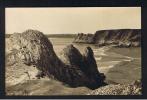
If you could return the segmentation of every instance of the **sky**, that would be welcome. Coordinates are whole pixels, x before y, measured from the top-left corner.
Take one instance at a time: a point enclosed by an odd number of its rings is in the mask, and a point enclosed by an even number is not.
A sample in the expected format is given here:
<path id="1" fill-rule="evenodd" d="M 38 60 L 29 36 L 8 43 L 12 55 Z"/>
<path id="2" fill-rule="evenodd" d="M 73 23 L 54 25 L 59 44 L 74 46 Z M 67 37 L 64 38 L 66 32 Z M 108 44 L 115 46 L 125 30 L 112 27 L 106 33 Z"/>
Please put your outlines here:
<path id="1" fill-rule="evenodd" d="M 6 8 L 5 16 L 6 26 L 6 33 L 11 34 L 15 32 L 20 32 L 20 33 L 28 29 L 33 29 L 38 30 L 44 33 L 45 34 L 63 34 L 67 33 L 71 34 L 82 33 L 88 34 L 86 33 L 94 33 L 98 30 L 117 29 L 140 29 L 141 27 L 141 7 L 83 7 L 79 8 L 81 7 L 72 8 L 74 7 L 55 8 L 51 8 L 47 7 L 49 8 Z"/>

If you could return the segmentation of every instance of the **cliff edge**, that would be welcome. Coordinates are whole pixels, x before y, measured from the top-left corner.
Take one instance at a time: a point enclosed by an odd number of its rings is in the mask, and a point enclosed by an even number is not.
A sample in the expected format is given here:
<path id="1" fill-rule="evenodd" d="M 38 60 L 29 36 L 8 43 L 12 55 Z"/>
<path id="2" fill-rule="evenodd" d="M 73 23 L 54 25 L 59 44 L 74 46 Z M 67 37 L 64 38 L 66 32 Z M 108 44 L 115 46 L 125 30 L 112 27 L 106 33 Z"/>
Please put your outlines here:
<path id="1" fill-rule="evenodd" d="M 137 47 L 141 46 L 141 30 L 139 29 L 114 29 L 112 30 L 104 30 L 96 31 L 95 34 L 86 34 L 80 33 L 76 36 L 74 41 L 72 42 L 77 43 L 83 43 L 94 44 L 99 46 L 112 45 L 119 47 Z"/>

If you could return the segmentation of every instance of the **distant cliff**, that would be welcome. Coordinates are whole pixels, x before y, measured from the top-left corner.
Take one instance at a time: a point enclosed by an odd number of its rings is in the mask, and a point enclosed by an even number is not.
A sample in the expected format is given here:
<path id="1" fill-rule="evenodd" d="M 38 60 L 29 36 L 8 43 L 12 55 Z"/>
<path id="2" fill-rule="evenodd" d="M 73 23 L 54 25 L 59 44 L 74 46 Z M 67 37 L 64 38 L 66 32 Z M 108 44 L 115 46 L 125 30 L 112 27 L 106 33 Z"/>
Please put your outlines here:
<path id="1" fill-rule="evenodd" d="M 103 46 L 112 44 L 119 47 L 127 47 L 134 46 L 136 47 L 141 46 L 141 30 L 139 29 L 116 29 L 114 30 L 104 30 L 96 31 L 95 34 L 87 34 L 79 33 L 76 37 L 74 41 L 76 43 L 84 43 L 95 44 L 99 46 Z"/>
<path id="2" fill-rule="evenodd" d="M 78 33 L 78 34 L 75 38 L 74 42 L 77 43 L 87 43 L 91 44 L 95 43 L 94 40 L 94 34 L 90 34 Z"/>

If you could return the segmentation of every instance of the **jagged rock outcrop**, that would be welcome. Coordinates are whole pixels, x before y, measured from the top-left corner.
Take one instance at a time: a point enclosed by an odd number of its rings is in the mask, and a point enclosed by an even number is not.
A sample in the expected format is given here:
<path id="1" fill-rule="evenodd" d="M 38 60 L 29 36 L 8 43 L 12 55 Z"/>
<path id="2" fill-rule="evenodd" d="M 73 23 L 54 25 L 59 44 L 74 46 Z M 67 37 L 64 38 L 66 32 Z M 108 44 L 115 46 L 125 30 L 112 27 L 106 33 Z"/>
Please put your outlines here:
<path id="1" fill-rule="evenodd" d="M 62 55 L 61 58 L 62 56 L 62 61 L 66 64 L 74 66 L 78 68 L 85 74 L 88 79 L 92 84 L 86 84 L 90 87 L 93 87 L 94 88 L 99 86 L 103 84 L 103 85 L 105 84 L 104 81 L 105 77 L 104 74 L 99 72 L 97 68 L 97 66 L 93 53 L 92 49 L 89 47 L 85 48 L 85 51 L 83 55 L 79 52 L 77 48 L 76 48 L 72 45 L 68 45 L 67 47 L 63 49 L 63 51 L 61 55 Z"/>
<path id="2" fill-rule="evenodd" d="M 48 39 L 42 32 L 35 30 L 28 30 L 22 33 L 16 33 L 12 35 L 11 35 L 9 43 L 12 45 L 9 48 L 9 54 L 6 55 L 6 62 L 7 66 L 10 66 L 15 64 L 16 63 L 23 63 L 29 66 L 31 65 L 35 65 L 39 71 L 38 75 L 35 76 L 40 77 L 47 76 L 49 77 L 58 80 L 75 87 L 76 86 L 86 86 L 90 88 L 95 88 L 99 86 L 103 85 L 103 81 L 104 79 L 101 74 L 97 71 L 93 54 L 92 49 L 88 48 L 86 52 L 85 57 L 83 57 L 80 53 L 75 47 L 71 45 L 66 48 L 63 50 L 65 55 L 63 57 L 63 61 L 58 58 L 53 49 L 52 43 L 48 40 Z M 92 65 L 88 64 L 90 63 L 94 63 Z M 91 59 L 89 63 L 88 59 Z M 93 77 L 91 76 L 95 76 L 96 77 Z"/>
<path id="3" fill-rule="evenodd" d="M 53 47 L 51 43 L 46 36 L 43 35 L 43 33 L 36 30 L 28 30 L 24 32 L 20 34 L 21 33 L 14 33 L 10 38 L 11 47 L 9 47 L 9 51 L 11 51 L 11 53 L 9 57 L 11 57 L 15 59 L 15 61 L 19 62 L 23 62 L 28 65 L 32 65 L 32 64 L 36 65 L 38 69 L 43 71 L 45 73 L 51 74 L 47 71 L 51 68 L 48 66 L 53 66 L 61 64 L 60 60 L 58 58 L 53 50 Z M 12 59 L 11 60 L 12 62 Z M 49 67 L 46 67 L 47 66 Z M 52 69 L 53 71 L 53 68 Z"/>
<path id="4" fill-rule="evenodd" d="M 74 41 L 76 43 L 91 43 L 95 44 L 99 46 L 111 45 L 112 44 L 118 47 L 136 47 L 141 46 L 141 30 L 139 29 L 115 29 L 113 30 L 104 30 L 96 31 L 95 34 L 92 35 L 92 33 L 90 36 L 85 34 L 78 34 Z M 90 41 L 86 38 L 91 38 Z"/>
<path id="5" fill-rule="evenodd" d="M 83 56 L 82 55 L 77 48 L 75 48 L 72 44 L 67 46 L 66 46 L 61 53 L 62 58 L 61 59 L 65 64 L 79 66 L 83 66 Z"/>
<path id="6" fill-rule="evenodd" d="M 138 80 L 136 81 L 131 84 L 119 84 L 115 85 L 111 84 L 103 87 L 98 88 L 98 89 L 91 91 L 93 92 L 88 93 L 88 95 L 142 95 L 142 89 L 141 91 L 142 87 L 142 84 L 140 80 Z"/>
<path id="7" fill-rule="evenodd" d="M 105 78 L 105 75 L 104 74 L 99 72 L 97 69 L 98 68 L 96 63 L 96 59 L 95 61 L 93 50 L 92 51 L 91 47 L 87 47 L 86 49 L 85 47 L 85 51 L 83 55 L 85 56 L 83 56 L 84 58 L 84 64 L 85 66 L 81 68 L 87 75 L 88 76 L 90 77 L 88 78 L 94 78 L 94 80 L 97 80 L 97 83 L 102 83 L 102 85 Z"/>

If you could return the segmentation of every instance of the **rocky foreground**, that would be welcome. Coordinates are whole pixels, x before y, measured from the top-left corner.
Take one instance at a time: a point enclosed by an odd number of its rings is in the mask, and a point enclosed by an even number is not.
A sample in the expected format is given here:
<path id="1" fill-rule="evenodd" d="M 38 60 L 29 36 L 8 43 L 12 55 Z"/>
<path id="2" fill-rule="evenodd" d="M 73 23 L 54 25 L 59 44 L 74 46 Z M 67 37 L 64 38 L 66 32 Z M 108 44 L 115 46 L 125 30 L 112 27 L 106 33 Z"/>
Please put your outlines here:
<path id="1" fill-rule="evenodd" d="M 41 88 L 39 83 L 44 81 L 40 80 L 45 77 L 49 79 L 55 80 L 63 83 L 65 86 L 74 88 L 83 86 L 88 88 L 91 89 L 97 89 L 95 90 L 90 90 L 89 93 L 84 93 L 84 95 L 90 94 L 95 95 L 93 94 L 100 95 L 112 95 L 110 94 L 123 95 L 121 94 L 127 95 L 132 94 L 130 93 L 126 94 L 127 93 L 122 93 L 120 94 L 119 90 L 125 89 L 125 91 L 132 91 L 132 88 L 128 88 L 126 89 L 124 85 L 108 85 L 104 82 L 105 78 L 104 74 L 99 72 L 97 68 L 97 65 L 95 59 L 93 55 L 93 50 L 89 47 L 85 48 L 85 51 L 82 55 L 79 51 L 79 50 L 72 45 L 69 45 L 63 49 L 60 59 L 58 57 L 54 51 L 52 44 L 48 39 L 42 32 L 35 30 L 28 30 L 22 33 L 15 33 L 11 35 L 8 41 L 6 46 L 7 50 L 6 57 L 6 91 L 8 95 L 25 95 L 22 93 L 18 93 L 16 92 L 20 92 L 22 87 L 21 84 L 25 86 L 26 87 L 30 86 L 30 87 L 35 87 L 35 91 L 38 87 L 38 91 Z M 141 85 L 138 85 L 137 86 L 133 84 L 128 86 L 133 86 L 133 91 L 138 91 L 132 93 L 137 95 L 140 94 Z M 25 82 L 29 80 L 32 81 L 32 80 L 36 80 L 34 86 L 30 81 L 29 83 Z M 50 92 L 42 92 L 47 95 L 51 95 Z M 40 95 L 38 94 L 28 93 L 27 95 Z M 45 84 L 45 86 L 50 87 L 52 87 L 47 85 L 49 84 Z M 43 91 L 47 91 L 45 87 Z M 96 91 L 106 91 L 104 92 L 98 92 Z M 43 95 L 40 90 L 40 92 L 39 93 Z M 137 83 L 141 84 L 141 82 Z M 36 84 L 38 84 L 36 88 Z M 120 87 L 122 88 L 118 88 L 118 86 Z"/>
<path id="2" fill-rule="evenodd" d="M 74 41 L 76 43 L 85 43 L 94 44 L 99 46 L 114 45 L 118 47 L 140 47 L 141 45 L 141 30 L 139 29 L 116 29 L 112 30 L 104 30 L 96 31 L 95 34 L 89 34 L 79 33 L 76 37 Z"/>
<path id="3" fill-rule="evenodd" d="M 141 87 L 141 81 L 139 80 L 136 81 L 131 84 L 118 84 L 116 85 L 112 84 L 102 87 L 99 88 L 90 92 L 90 93 L 87 94 L 90 95 L 141 95 L 142 94 L 141 89 L 142 85 Z"/>

